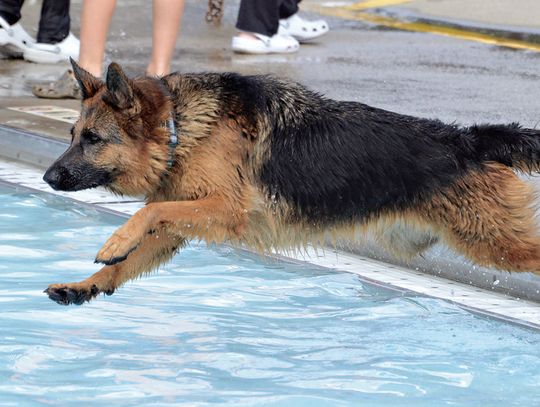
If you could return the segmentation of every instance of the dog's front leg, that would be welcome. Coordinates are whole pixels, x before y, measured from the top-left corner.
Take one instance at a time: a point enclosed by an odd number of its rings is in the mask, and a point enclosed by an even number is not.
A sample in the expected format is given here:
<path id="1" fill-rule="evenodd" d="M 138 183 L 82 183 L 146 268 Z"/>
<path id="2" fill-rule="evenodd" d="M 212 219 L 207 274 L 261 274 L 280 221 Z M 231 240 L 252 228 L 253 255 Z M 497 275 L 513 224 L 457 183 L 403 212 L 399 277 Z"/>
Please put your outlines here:
<path id="1" fill-rule="evenodd" d="M 172 236 L 179 236 L 189 239 L 196 238 L 212 242 L 221 242 L 232 237 L 239 238 L 245 224 L 247 215 L 247 209 L 232 208 L 229 201 L 215 197 L 191 201 L 175 201 L 151 203 L 140 210 L 110 237 L 98 253 L 96 257 L 96 262 L 111 265 L 118 263 L 126 259 L 137 247 L 145 236 L 154 230 L 163 229 Z"/>
<path id="2" fill-rule="evenodd" d="M 160 264 L 170 260 L 178 249 L 185 244 L 185 239 L 169 236 L 162 230 L 156 230 L 155 233 L 145 236 L 141 243 L 126 260 L 115 265 L 105 266 L 90 277 L 80 282 L 52 284 L 45 291 L 51 300 L 63 305 L 75 304 L 79 305 L 103 293 L 110 295 L 120 286 L 128 280 L 135 278 L 143 273 L 147 273 L 157 268 Z"/>

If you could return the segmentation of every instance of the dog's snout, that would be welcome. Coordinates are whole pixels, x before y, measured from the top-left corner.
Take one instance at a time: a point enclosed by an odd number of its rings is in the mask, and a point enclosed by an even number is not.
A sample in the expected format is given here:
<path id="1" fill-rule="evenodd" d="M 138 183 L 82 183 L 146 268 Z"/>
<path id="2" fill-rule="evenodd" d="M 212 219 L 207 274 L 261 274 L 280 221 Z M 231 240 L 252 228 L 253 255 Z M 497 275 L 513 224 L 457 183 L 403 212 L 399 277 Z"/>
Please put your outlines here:
<path id="1" fill-rule="evenodd" d="M 62 168 L 57 166 L 51 166 L 46 172 L 43 177 L 43 180 L 49 184 L 53 189 L 58 190 L 59 188 L 60 181 L 62 177 L 61 175 L 62 173 Z"/>

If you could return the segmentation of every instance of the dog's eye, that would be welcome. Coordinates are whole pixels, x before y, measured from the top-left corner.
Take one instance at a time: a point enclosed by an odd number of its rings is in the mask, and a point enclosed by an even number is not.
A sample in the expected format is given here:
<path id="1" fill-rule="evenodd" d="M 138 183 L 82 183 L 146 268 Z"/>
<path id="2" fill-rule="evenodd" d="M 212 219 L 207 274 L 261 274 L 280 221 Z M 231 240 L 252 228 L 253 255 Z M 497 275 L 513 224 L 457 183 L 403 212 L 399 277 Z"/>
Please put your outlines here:
<path id="1" fill-rule="evenodd" d="M 81 137 L 86 143 L 91 144 L 95 144 L 100 142 L 101 141 L 102 141 L 101 137 L 96 133 L 92 131 L 84 131 L 81 135 Z"/>

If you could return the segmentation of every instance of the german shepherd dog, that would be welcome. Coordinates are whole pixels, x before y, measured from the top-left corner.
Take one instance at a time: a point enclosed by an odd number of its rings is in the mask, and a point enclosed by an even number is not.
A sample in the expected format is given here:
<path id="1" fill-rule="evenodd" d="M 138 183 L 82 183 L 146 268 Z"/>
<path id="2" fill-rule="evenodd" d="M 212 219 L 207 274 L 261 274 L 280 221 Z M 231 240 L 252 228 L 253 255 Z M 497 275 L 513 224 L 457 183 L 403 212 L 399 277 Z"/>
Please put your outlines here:
<path id="1" fill-rule="evenodd" d="M 102 293 L 111 294 L 124 283 L 154 269 L 169 259 L 192 238 L 213 242 L 228 241 L 264 252 L 301 249 L 308 243 L 323 243 L 328 237 L 353 237 L 369 231 L 388 249 L 402 258 L 411 258 L 439 240 L 477 264 L 510 271 L 530 271 L 540 274 L 540 238 L 536 229 L 533 190 L 514 173 L 540 171 L 540 131 L 523 128 L 517 124 L 462 127 L 390 112 L 359 103 L 330 100 L 298 84 L 268 76 L 244 76 L 234 73 L 171 74 L 161 78 L 128 78 L 118 64 L 110 64 L 104 83 L 73 63 L 74 72 L 83 93 L 81 116 L 73 127 L 71 146 L 47 171 L 43 178 L 56 190 L 73 191 L 102 186 L 119 195 L 145 195 L 147 204 L 118 229 L 97 253 L 96 262 L 106 266 L 82 282 L 50 285 L 45 292 L 59 304 L 80 304 Z"/>

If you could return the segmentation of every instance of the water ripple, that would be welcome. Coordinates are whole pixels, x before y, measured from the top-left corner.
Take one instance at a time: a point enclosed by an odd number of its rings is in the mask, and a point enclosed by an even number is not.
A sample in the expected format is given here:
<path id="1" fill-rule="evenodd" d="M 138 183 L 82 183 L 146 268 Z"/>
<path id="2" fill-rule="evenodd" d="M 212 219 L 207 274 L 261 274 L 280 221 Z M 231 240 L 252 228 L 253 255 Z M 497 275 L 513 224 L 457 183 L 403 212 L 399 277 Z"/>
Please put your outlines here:
<path id="1" fill-rule="evenodd" d="M 540 333 L 472 315 L 454 305 L 429 298 L 398 294 L 362 282 L 356 276 L 324 269 L 264 259 L 225 247 L 191 245 L 160 271 L 126 285 L 110 297 L 102 297 L 81 307 L 62 307 L 50 302 L 41 291 L 51 282 L 81 280 L 98 269 L 91 260 L 103 242 L 122 220 L 39 194 L 30 195 L 5 193 L 0 201 L 0 274 L 0 405 L 57 405 L 66 404 L 124 406 L 131 405 L 205 406 L 209 405 L 260 406 L 474 406 L 478 405 L 533 406 L 540 398 Z"/>

